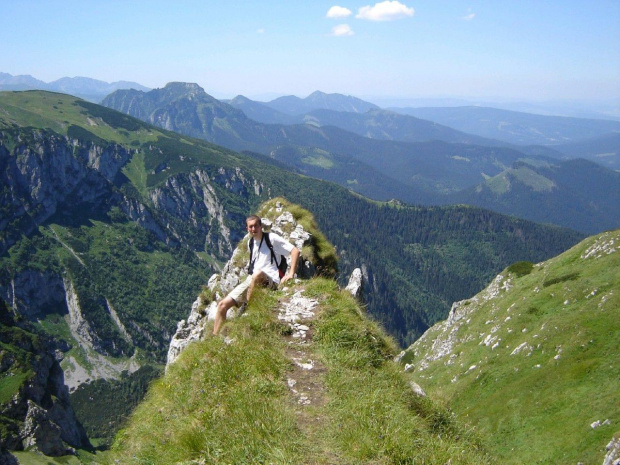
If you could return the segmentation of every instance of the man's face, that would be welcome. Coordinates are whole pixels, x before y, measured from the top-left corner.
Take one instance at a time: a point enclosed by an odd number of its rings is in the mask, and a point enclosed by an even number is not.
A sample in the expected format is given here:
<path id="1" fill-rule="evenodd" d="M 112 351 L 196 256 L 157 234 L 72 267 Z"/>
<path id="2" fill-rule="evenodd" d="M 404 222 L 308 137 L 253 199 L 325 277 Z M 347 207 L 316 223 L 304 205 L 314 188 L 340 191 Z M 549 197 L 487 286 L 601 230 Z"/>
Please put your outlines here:
<path id="1" fill-rule="evenodd" d="M 261 225 L 257 219 L 252 219 L 247 221 L 246 226 L 247 224 L 247 230 L 253 238 L 259 238 L 261 233 L 262 233 L 261 226 Z"/>

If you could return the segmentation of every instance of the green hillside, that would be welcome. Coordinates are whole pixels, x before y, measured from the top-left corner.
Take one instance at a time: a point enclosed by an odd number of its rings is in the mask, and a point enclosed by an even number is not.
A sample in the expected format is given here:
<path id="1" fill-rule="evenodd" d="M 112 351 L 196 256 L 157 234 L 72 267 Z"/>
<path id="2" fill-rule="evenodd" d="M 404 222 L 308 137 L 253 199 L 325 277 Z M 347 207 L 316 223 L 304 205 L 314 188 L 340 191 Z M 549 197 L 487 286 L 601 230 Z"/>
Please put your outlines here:
<path id="1" fill-rule="evenodd" d="M 535 221 L 555 224 L 591 234 L 618 227 L 620 219 L 614 210 L 609 215 L 607 206 L 618 205 L 610 198 L 617 197 L 617 182 L 608 182 L 617 173 L 600 167 L 581 170 L 579 163 L 566 163 L 561 168 L 564 181 L 559 189 L 539 189 L 531 193 L 530 183 L 536 190 L 541 179 L 531 179 L 531 173 L 526 174 L 524 188 L 503 190 L 499 198 L 494 192 L 504 184 L 485 190 L 485 181 L 496 176 L 505 178 L 516 164 L 527 163 L 534 166 L 560 164 L 554 160 L 567 157 L 547 146 L 520 147 L 458 131 L 449 127 L 413 117 L 376 109 L 365 112 L 317 110 L 299 117 L 298 124 L 263 124 L 249 118 L 237 108 L 214 98 L 197 85 L 177 82 L 149 92 L 120 90 L 107 97 L 102 104 L 161 127 L 219 144 L 232 150 L 259 153 L 302 174 L 333 182 L 380 202 L 395 199 L 408 203 L 428 205 L 464 203 Z M 586 133 L 608 126 L 610 122 L 570 118 L 552 118 L 521 114 L 524 119 L 532 122 L 531 132 L 538 134 L 537 125 L 551 126 L 550 133 L 560 132 L 564 136 L 582 131 Z M 266 108 L 264 104 L 255 104 L 248 111 L 258 118 Z M 504 126 L 497 113 L 492 112 L 489 116 L 496 126 Z M 281 102 L 297 107 L 300 99 L 287 97 Z M 541 173 L 542 177 L 557 177 L 558 173 Z M 241 107 L 248 109 L 246 98 Z M 523 169 L 517 175 L 524 177 Z"/>
<path id="2" fill-rule="evenodd" d="M 480 433 L 490 438 L 493 450 L 497 451 L 503 463 L 601 463 L 606 445 L 620 430 L 620 305 L 620 254 L 618 250 L 620 229 L 589 238 L 557 257 L 537 264 L 521 262 L 505 269 L 487 289 L 472 298 L 455 304 L 447 320 L 434 326 L 409 348 L 404 358 L 417 382 L 435 399 L 443 399 L 463 419 L 474 425 Z M 600 422 L 601 426 L 594 428 L 595 422 Z"/>
<path id="3" fill-rule="evenodd" d="M 545 163 L 528 160 L 515 163 L 512 167 L 476 186 L 448 197 L 454 202 L 458 201 L 491 209 L 495 211 L 546 223 L 551 223 L 573 228 L 591 234 L 617 228 L 620 222 L 620 173 L 603 167 L 593 162 L 582 159 L 577 159 L 559 162 Z"/>
<path id="4" fill-rule="evenodd" d="M 189 346 L 163 377 L 154 384 L 105 459 L 104 463 L 149 464 L 191 463 L 240 464 L 274 463 L 352 464 L 435 463 L 472 464 L 492 463 L 477 437 L 446 411 L 414 393 L 405 375 L 391 359 L 397 347 L 363 312 L 351 296 L 338 290 L 335 281 L 317 278 L 276 293 L 259 290 L 243 317 L 230 320 L 226 326 L 226 338 L 210 337 Z M 294 343 L 289 325 L 276 317 L 282 306 L 294 295 L 317 301 L 316 316 L 302 320 L 312 335 L 302 346 Z M 313 367 L 303 369 L 302 364 Z"/>

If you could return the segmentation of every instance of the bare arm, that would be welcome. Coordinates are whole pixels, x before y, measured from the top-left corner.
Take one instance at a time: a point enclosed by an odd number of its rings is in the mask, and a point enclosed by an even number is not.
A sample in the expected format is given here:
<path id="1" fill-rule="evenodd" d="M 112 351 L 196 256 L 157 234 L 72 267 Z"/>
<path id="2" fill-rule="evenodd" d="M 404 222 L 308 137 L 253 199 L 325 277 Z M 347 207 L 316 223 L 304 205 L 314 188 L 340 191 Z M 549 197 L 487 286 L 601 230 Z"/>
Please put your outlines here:
<path id="1" fill-rule="evenodd" d="M 294 278 L 295 272 L 297 268 L 297 264 L 300 254 L 300 250 L 296 247 L 294 247 L 291 252 L 291 264 L 289 270 L 285 276 L 281 279 L 281 283 L 283 283 L 289 280 L 290 279 Z"/>

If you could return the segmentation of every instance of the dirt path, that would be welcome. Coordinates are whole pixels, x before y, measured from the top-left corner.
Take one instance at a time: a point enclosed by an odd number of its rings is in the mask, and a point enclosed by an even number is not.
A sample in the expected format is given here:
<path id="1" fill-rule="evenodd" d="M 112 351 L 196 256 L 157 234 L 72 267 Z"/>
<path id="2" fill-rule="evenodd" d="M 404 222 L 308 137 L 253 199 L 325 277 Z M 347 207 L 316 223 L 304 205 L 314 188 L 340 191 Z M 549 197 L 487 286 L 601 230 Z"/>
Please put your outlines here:
<path id="1" fill-rule="evenodd" d="M 287 382 L 290 394 L 290 400 L 294 407 L 297 415 L 299 429 L 306 435 L 311 436 L 321 431 L 325 420 L 322 413 L 327 400 L 325 381 L 326 369 L 319 360 L 314 349 L 312 322 L 315 318 L 319 305 L 317 300 L 308 298 L 303 295 L 304 288 L 297 288 L 295 292 L 280 303 L 278 318 L 289 324 L 292 333 L 286 337 L 287 347 L 285 353 L 291 361 L 291 369 L 287 377 Z"/>

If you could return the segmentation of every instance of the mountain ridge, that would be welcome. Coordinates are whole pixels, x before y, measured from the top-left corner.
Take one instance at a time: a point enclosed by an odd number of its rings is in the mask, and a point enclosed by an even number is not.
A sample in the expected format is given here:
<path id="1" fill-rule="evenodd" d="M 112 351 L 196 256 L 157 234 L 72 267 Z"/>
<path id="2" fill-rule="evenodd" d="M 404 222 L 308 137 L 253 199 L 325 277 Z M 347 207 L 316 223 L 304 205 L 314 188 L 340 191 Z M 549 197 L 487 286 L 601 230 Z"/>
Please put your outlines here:
<path id="1" fill-rule="evenodd" d="M 84 77 L 64 77 L 51 82 L 45 82 L 28 75 L 22 75 L 14 76 L 10 74 L 0 72 L 0 91 L 46 90 L 75 95 L 76 96 L 90 101 L 99 102 L 107 95 L 116 90 L 132 88 L 140 90 L 148 90 L 150 89 L 135 82 L 127 81 L 118 81 L 110 83 L 92 78 Z"/>
<path id="2" fill-rule="evenodd" d="M 280 97 L 262 104 L 285 114 L 295 116 L 304 114 L 317 109 L 325 109 L 337 111 L 348 111 L 356 113 L 364 113 L 373 109 L 379 109 L 378 106 L 355 97 L 332 93 L 333 94 L 327 94 L 318 90 L 303 99 L 293 95 Z"/>
<path id="3" fill-rule="evenodd" d="M 487 179 L 499 175 L 519 161 L 554 164 L 562 154 L 544 147 L 530 147 L 517 150 L 514 146 L 502 147 L 500 142 L 483 140 L 430 122 L 378 110 L 362 114 L 342 113 L 320 110 L 306 115 L 306 124 L 262 124 L 203 93 L 202 97 L 207 103 L 181 98 L 165 103 L 157 98 L 166 92 L 162 90 L 155 94 L 120 91 L 106 98 L 103 104 L 141 118 L 153 124 L 223 145 L 233 150 L 257 152 L 286 164 L 299 173 L 335 182 L 369 197 L 384 201 L 396 199 L 412 204 L 433 205 L 467 201 L 486 207 L 493 206 L 486 199 L 467 193 L 475 186 L 480 186 Z M 592 206 L 571 195 L 558 204 L 557 198 L 545 198 L 520 209 L 521 198 L 510 191 L 502 200 L 501 212 L 531 219 L 540 218 L 589 233 L 599 232 L 609 225 Z M 588 210 L 589 222 L 585 223 L 561 213 L 580 209 L 584 204 Z M 594 204 L 606 204 L 604 194 Z M 318 117 L 328 118 L 329 125 L 323 125 Z M 148 102 L 140 105 L 136 95 Z M 450 142 L 439 140 L 429 141 L 433 136 Z M 534 208 L 545 210 L 540 216 Z M 477 145 L 484 142 L 495 146 Z M 410 138 L 408 143 L 398 140 Z"/>
<path id="4" fill-rule="evenodd" d="M 487 107 L 471 106 L 463 107 L 391 108 L 393 111 L 437 122 L 460 130 L 464 132 L 521 145 L 556 145 L 568 142 L 575 142 L 620 131 L 620 121 L 572 117 L 539 115 Z"/>
<path id="5" fill-rule="evenodd" d="M 617 384 L 612 380 L 617 378 L 619 358 L 617 340 L 620 324 L 618 319 L 620 250 L 618 246 L 620 229 L 590 237 L 554 258 L 535 264 L 527 262 L 516 263 L 499 274 L 485 290 L 469 299 L 454 303 L 448 319 L 432 327 L 400 356 L 416 380 L 430 395 L 446 399 L 457 414 L 464 415 L 482 432 L 489 435 L 503 463 L 529 463 L 542 460 L 551 463 L 600 463 L 609 440 L 620 433 L 620 416 Z M 620 458 L 616 448 L 614 460 Z"/>
<path id="6" fill-rule="evenodd" d="M 210 324 L 205 321 L 215 300 L 221 298 L 216 279 L 200 297 L 188 319 L 201 333 L 168 363 L 165 376 L 152 387 L 148 400 L 141 404 L 104 462 L 111 463 L 119 458 L 135 463 L 146 460 L 162 464 L 189 460 L 219 463 L 238 463 L 258 457 L 271 463 L 339 463 L 363 462 L 388 463 L 416 458 L 454 461 L 458 463 L 486 463 L 490 458 L 477 439 L 407 383 L 407 377 L 391 360 L 395 354 L 395 345 L 365 314 L 359 302 L 336 286 L 334 280 L 311 275 L 305 279 L 295 279 L 278 291 L 256 290 L 242 317 L 227 320 L 222 337 L 209 336 Z M 258 209 L 267 226 L 290 231 L 310 213 L 297 206 L 275 198 Z M 219 279 L 222 283 L 231 279 L 230 271 L 240 263 L 238 255 L 246 254 L 246 242 L 242 240 Z M 321 234 L 315 226 L 293 230 L 298 240 L 303 236 L 316 237 Z M 187 338 L 188 327 L 180 325 L 177 334 Z M 207 379 L 212 389 L 197 389 L 193 386 L 202 385 Z M 334 249 L 322 239 L 320 248 Z M 409 439 L 413 433 L 418 438 L 414 447 Z M 188 397 L 185 392 L 201 392 Z M 433 419 L 441 416 L 441 426 Z M 365 421 L 366 414 L 372 416 L 372 421 Z M 316 256 L 325 254 L 317 249 Z"/>
<path id="7" fill-rule="evenodd" d="M 600 165 L 585 159 L 575 159 L 550 163 L 538 163 L 527 160 L 515 162 L 510 168 L 478 185 L 464 190 L 449 197 L 452 201 L 478 205 L 491 210 L 528 218 L 543 223 L 552 223 L 568 226 L 592 234 L 617 228 L 620 221 L 620 172 L 606 169 Z M 520 201 L 519 205 L 512 205 L 510 197 L 517 197 Z"/>

